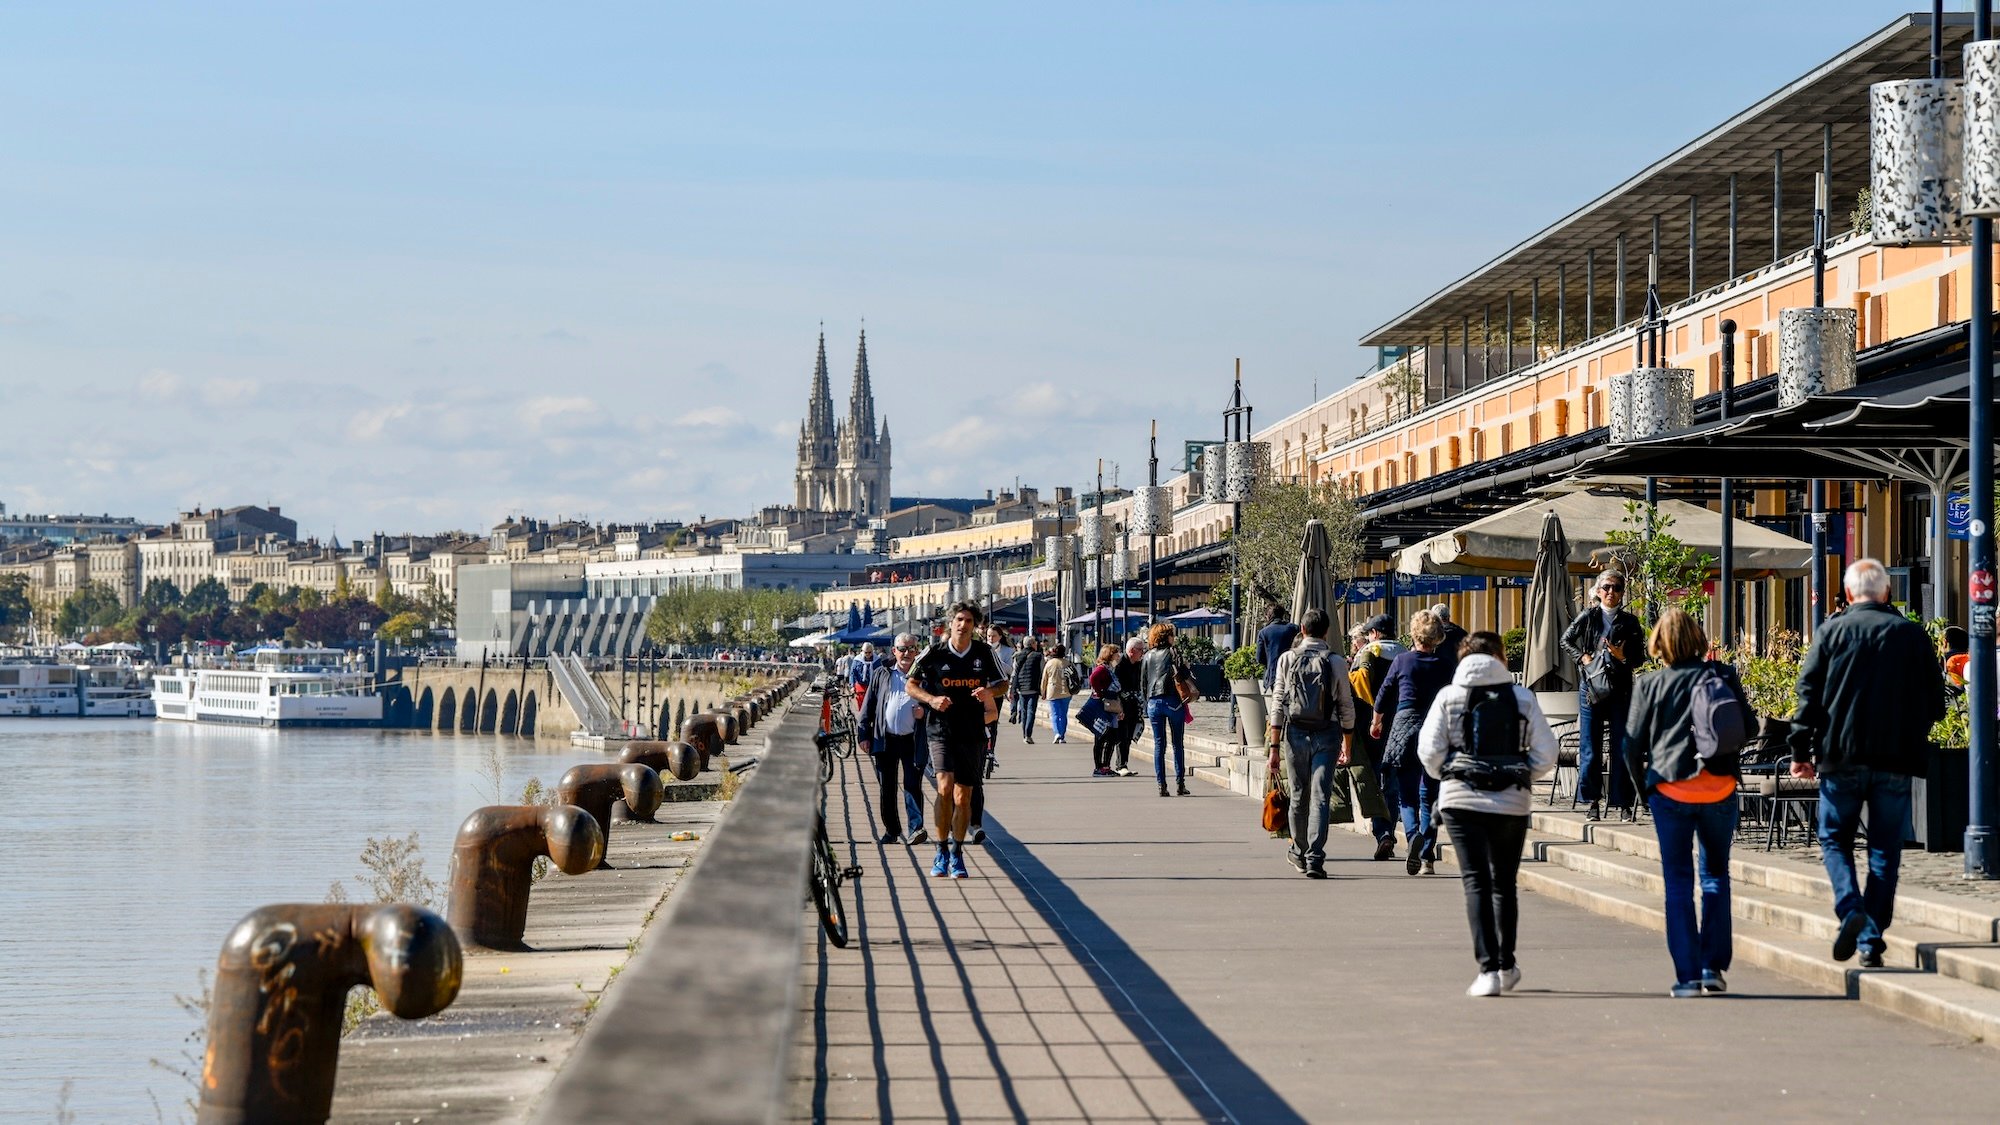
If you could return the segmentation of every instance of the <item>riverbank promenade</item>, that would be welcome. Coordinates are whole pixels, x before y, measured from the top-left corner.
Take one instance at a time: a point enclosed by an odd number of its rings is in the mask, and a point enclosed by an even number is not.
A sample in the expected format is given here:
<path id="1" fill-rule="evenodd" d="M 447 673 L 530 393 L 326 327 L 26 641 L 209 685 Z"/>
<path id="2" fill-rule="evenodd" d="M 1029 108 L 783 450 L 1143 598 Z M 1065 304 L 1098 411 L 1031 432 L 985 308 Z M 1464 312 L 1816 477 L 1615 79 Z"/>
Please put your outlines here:
<path id="1" fill-rule="evenodd" d="M 1523 891 L 1518 992 L 1478 1001 L 1463 994 L 1475 971 L 1456 869 L 1412 878 L 1400 863 L 1374 862 L 1367 838 L 1335 830 L 1328 844 L 1328 881 L 1304 880 L 1257 824 L 1258 801 L 1197 782 L 1192 797 L 1159 799 L 1146 762 L 1132 778 L 1091 778 L 1088 743 L 1025 745 L 1003 726 L 999 772 L 988 785 L 986 846 L 967 848 L 971 879 L 930 879 L 931 846 L 877 845 L 875 777 L 862 756 L 843 763 L 828 796 L 829 831 L 866 874 L 846 887 L 853 939 L 842 950 L 807 932 L 790 1107 L 795 1120 L 1147 1120 L 1284 1121 L 1669 1119 L 1826 1120 L 1919 1115 L 1925 1121 L 1992 1120 L 2000 1051 L 1738 961 L 1726 996 L 1670 1000 L 1671 967 L 1659 933 Z"/>

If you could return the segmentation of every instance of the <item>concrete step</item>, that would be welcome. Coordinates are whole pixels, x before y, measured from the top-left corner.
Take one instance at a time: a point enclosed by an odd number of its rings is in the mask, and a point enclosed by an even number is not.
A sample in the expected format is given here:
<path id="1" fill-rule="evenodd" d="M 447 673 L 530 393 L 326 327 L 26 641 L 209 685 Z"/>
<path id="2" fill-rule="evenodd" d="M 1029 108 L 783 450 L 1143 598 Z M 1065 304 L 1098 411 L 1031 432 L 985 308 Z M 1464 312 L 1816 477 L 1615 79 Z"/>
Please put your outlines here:
<path id="1" fill-rule="evenodd" d="M 1940 930 L 1980 943 L 2000 941 L 2000 907 L 1906 884 L 1900 885 L 1896 907 L 1897 925 L 1910 924 Z M 1758 887 L 1831 904 L 1831 883 L 1822 868 L 1744 846 L 1741 838 L 1731 852 L 1731 877 L 1737 887 Z M 1587 822 L 1576 816 L 1537 810 L 1530 819 L 1533 831 L 1555 838 L 1594 843 L 1600 847 L 1657 863 L 1661 852 L 1651 823 Z"/>
<path id="2" fill-rule="evenodd" d="M 2000 992 L 1963 978 L 1913 969 L 1863 970 L 1831 961 L 1823 941 L 1752 921 L 1738 921 L 1733 927 L 1735 960 L 1784 973 L 1804 982 L 1935 1028 L 1993 1045 L 2000 1045 Z M 1549 863 L 1529 863 L 1521 868 L 1519 887 L 1604 915 L 1658 931 L 1664 929 L 1664 913 L 1655 893 Z M 1980 956 L 1994 952 L 1989 946 Z"/>

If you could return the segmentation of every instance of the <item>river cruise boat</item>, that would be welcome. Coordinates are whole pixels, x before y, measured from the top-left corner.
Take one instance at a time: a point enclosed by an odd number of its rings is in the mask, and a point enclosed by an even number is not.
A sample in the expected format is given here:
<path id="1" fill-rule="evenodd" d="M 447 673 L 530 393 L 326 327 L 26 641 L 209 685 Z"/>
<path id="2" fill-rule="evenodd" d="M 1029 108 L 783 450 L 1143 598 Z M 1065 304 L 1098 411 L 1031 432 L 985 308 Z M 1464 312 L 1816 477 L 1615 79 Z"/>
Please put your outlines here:
<path id="1" fill-rule="evenodd" d="M 0 663 L 0 717 L 145 718 L 154 716 L 154 704 L 136 668 L 128 663 L 103 664 L 28 663 Z"/>
<path id="2" fill-rule="evenodd" d="M 152 678 L 152 700 L 158 717 L 164 720 L 278 727 L 378 727 L 383 717 L 383 703 L 370 674 L 349 664 L 343 650 L 265 646 L 247 650 L 232 660 L 188 667 L 162 667 Z"/>

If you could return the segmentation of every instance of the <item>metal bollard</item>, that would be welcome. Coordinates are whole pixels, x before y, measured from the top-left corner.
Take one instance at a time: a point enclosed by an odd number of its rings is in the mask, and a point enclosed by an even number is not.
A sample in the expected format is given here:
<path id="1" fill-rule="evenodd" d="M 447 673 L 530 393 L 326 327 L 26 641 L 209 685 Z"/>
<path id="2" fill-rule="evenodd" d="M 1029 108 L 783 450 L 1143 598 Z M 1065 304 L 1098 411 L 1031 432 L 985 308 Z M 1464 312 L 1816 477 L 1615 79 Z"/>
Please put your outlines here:
<path id="1" fill-rule="evenodd" d="M 685 742 L 671 741 L 633 741 L 620 754 L 620 762 L 636 762 L 652 768 L 664 778 L 669 775 L 680 781 L 692 780 L 698 773 L 700 768 L 698 752 Z"/>
<path id="2" fill-rule="evenodd" d="M 346 997 L 354 985 L 372 985 L 385 1008 L 403 1019 L 417 1019 L 445 1009 L 459 993 L 462 964 L 460 943 L 446 922 L 431 911 L 405 903 L 386 904 L 276 904 L 255 909 L 232 929 L 222 948 L 213 985 L 197 1117 L 198 1125 L 245 1125 L 264 1122 L 324 1122 L 330 1113 Z"/>
<path id="3" fill-rule="evenodd" d="M 751 728 L 752 724 L 751 713 L 748 704 L 738 702 L 733 705 L 732 714 L 736 721 L 736 731 L 739 738 Z"/>
<path id="4" fill-rule="evenodd" d="M 648 766 L 636 763 L 596 763 L 573 767 L 562 776 L 557 787 L 557 802 L 576 805 L 587 811 L 597 822 L 605 838 L 605 852 L 607 856 L 613 803 L 622 798 L 634 820 L 650 820 L 664 800 L 664 788 L 658 774 Z M 608 859 L 599 866 L 609 866 Z"/>
<path id="5" fill-rule="evenodd" d="M 722 741 L 725 745 L 734 745 L 738 741 L 739 733 L 738 725 L 734 713 L 725 706 L 719 706 L 712 712 L 717 718 L 719 731 Z"/>
<path id="6" fill-rule="evenodd" d="M 683 739 L 695 748 L 699 757 L 699 769 L 705 772 L 709 767 L 709 759 L 722 753 L 724 744 L 719 716 L 708 712 L 690 716 L 685 722 L 682 732 Z"/>
<path id="7" fill-rule="evenodd" d="M 605 836 L 590 812 L 573 804 L 481 807 L 468 816 L 457 833 L 448 878 L 447 920 L 462 942 L 469 947 L 503 950 L 522 950 L 535 859 L 546 856 L 565 874 L 578 875 L 596 868 L 603 858 Z"/>

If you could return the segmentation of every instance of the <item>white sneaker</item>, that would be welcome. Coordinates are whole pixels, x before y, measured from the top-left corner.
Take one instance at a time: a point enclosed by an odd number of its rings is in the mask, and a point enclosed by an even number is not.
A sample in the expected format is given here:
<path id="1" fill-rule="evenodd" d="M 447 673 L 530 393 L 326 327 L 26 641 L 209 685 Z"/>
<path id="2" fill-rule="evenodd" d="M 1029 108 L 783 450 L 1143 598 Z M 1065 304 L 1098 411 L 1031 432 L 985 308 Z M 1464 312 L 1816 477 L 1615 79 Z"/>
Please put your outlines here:
<path id="1" fill-rule="evenodd" d="M 1471 997 L 1490 997 L 1500 995 L 1504 989 L 1501 974 L 1497 972 L 1481 972 L 1467 989 L 1466 994 Z"/>
<path id="2" fill-rule="evenodd" d="M 1511 992 L 1517 987 L 1521 979 L 1521 971 L 1517 966 L 1502 970 L 1500 974 L 1500 984 L 1502 992 Z"/>

